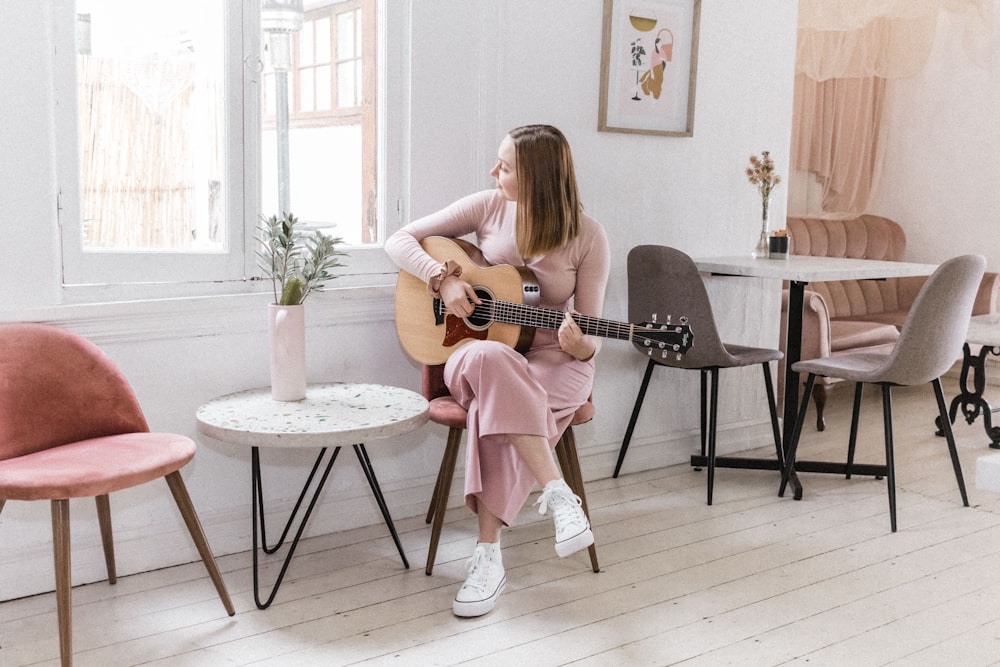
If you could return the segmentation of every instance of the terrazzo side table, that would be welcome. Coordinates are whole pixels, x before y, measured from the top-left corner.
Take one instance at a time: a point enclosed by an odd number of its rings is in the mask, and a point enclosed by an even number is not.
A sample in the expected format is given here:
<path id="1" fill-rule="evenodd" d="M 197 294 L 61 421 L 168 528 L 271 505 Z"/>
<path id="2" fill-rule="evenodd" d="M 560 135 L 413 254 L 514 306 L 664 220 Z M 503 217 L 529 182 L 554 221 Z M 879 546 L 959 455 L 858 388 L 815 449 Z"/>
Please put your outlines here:
<path id="1" fill-rule="evenodd" d="M 273 602 L 305 527 L 342 446 L 351 445 L 354 450 L 405 567 L 409 565 L 367 453 L 364 443 L 404 434 L 417 428 L 428 420 L 428 403 L 420 394 L 405 389 L 377 384 L 327 383 L 308 386 L 306 399 L 294 402 L 273 401 L 268 387 L 243 391 L 215 398 L 199 407 L 196 414 L 198 428 L 201 433 L 221 441 L 251 447 L 254 598 L 258 608 L 265 609 Z M 267 546 L 259 450 L 263 448 L 287 448 L 320 447 L 320 451 L 278 541 L 272 546 Z M 305 510 L 272 589 L 266 600 L 261 601 L 259 587 L 258 548 L 268 555 L 274 553 L 283 545 L 315 476 L 322 466 L 322 472 Z M 334 449 L 323 467 L 323 461 L 329 447 Z"/>

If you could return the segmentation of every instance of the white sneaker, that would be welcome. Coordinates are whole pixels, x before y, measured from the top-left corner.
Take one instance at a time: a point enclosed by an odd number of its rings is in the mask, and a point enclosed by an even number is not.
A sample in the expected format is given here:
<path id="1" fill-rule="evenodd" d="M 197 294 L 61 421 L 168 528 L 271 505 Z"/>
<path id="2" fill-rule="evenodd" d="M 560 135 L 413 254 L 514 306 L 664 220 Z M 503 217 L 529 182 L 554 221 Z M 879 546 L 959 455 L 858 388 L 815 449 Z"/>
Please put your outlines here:
<path id="1" fill-rule="evenodd" d="M 545 514 L 548 507 L 552 508 L 555 527 L 555 551 L 561 557 L 566 557 L 593 544 L 594 538 L 589 522 L 582 508 L 582 502 L 578 496 L 574 494 L 563 479 L 557 479 L 546 484 L 541 495 L 535 504 L 540 505 L 539 514 Z"/>
<path id="2" fill-rule="evenodd" d="M 453 603 L 453 613 L 460 617 L 474 617 L 484 615 L 493 609 L 506 584 L 505 572 L 503 568 L 499 543 L 477 543 L 474 553 L 467 563 L 468 577 L 457 593 Z"/>

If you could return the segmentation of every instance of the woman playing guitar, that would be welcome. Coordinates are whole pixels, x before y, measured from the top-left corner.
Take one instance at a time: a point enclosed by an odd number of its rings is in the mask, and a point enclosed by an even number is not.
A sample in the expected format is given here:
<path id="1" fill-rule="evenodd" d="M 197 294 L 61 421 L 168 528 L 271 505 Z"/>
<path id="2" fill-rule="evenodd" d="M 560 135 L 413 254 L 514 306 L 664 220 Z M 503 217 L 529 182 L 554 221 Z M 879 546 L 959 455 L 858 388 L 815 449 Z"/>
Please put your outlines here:
<path id="1" fill-rule="evenodd" d="M 592 545 L 594 537 L 579 500 L 561 477 L 551 451 L 577 409 L 587 401 L 592 389 L 595 356 L 602 339 L 584 334 L 571 316 L 571 308 L 587 316 L 601 316 L 610 263 L 608 244 L 603 227 L 582 211 L 569 144 L 559 129 L 545 125 L 528 125 L 511 130 L 499 144 L 498 160 L 491 172 L 497 188 L 466 196 L 442 210 L 408 224 L 388 239 L 385 250 L 399 267 L 426 282 L 429 292 L 457 316 L 468 317 L 480 301 L 457 262 L 435 260 L 420 244 L 428 236 L 460 237 L 472 233 L 487 263 L 530 268 L 540 288 L 540 305 L 567 313 L 557 330 L 538 329 L 528 350 L 523 355 L 508 345 L 492 340 L 474 340 L 457 347 L 447 359 L 444 376 L 452 396 L 469 411 L 465 484 L 466 505 L 478 515 L 479 535 L 466 580 L 457 593 L 452 609 L 457 616 L 479 616 L 492 610 L 506 583 L 499 543 L 502 526 L 512 524 L 536 482 L 543 487 L 540 512 L 553 509 L 557 555 L 566 556 Z"/>

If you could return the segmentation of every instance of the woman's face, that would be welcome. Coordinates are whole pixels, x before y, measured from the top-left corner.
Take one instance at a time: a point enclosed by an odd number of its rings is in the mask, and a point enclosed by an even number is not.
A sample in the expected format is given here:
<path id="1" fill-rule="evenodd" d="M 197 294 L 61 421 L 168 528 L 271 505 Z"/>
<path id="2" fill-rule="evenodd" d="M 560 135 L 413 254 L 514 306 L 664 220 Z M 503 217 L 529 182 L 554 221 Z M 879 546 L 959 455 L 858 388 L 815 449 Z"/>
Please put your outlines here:
<path id="1" fill-rule="evenodd" d="M 497 163 L 490 173 L 496 180 L 498 189 L 503 197 L 510 201 L 517 201 L 518 189 L 516 170 L 516 150 L 512 139 L 507 135 L 499 145 Z"/>

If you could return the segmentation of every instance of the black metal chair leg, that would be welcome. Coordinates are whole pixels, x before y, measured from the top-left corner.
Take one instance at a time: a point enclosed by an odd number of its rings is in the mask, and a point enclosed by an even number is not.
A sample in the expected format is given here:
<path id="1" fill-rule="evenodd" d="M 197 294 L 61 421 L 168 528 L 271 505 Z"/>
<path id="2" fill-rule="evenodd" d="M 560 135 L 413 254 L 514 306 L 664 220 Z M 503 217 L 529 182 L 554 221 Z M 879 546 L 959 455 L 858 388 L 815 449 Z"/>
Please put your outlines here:
<path id="1" fill-rule="evenodd" d="M 766 393 L 771 421 L 772 432 L 776 449 L 776 456 L 780 467 L 784 468 L 784 454 L 782 445 L 780 428 L 778 423 L 778 419 L 775 394 L 770 369 L 770 362 L 762 363 Z"/>
<path id="2" fill-rule="evenodd" d="M 654 366 L 657 365 L 653 360 L 649 360 L 647 365 L 633 409 L 623 440 L 613 475 L 614 479 L 618 477 L 626 454 L 629 446 L 636 422 L 644 400 L 645 395 Z"/>
<path id="3" fill-rule="evenodd" d="M 960 462 L 950 420 L 947 413 L 940 378 L 938 378 L 932 381 L 940 415 L 941 427 L 947 442 L 956 478 L 964 506 L 969 506 L 968 499 Z"/>
<path id="4" fill-rule="evenodd" d="M 861 404 L 864 384 L 863 382 L 856 383 L 853 406 L 852 419 L 850 431 L 849 443 L 845 479 L 851 479 L 851 468 L 854 462 Z"/>
<path id="5" fill-rule="evenodd" d="M 706 438 L 707 434 L 708 396 L 708 389 L 709 369 L 700 369 L 700 443 L 701 455 L 705 457 L 707 453 Z"/>
<path id="6" fill-rule="evenodd" d="M 896 515 L 896 496 L 894 466 L 893 443 L 892 411 L 891 404 L 891 385 L 887 383 L 882 383 L 883 415 L 884 420 L 886 463 L 887 470 L 886 476 L 890 513 L 891 532 L 896 532 L 897 528 Z"/>
<path id="7" fill-rule="evenodd" d="M 718 405 L 718 380 L 719 368 L 711 368 L 711 383 L 709 405 L 708 462 L 707 489 L 707 504 L 712 506 L 715 469 L 717 413 Z"/>
<path id="8" fill-rule="evenodd" d="M 786 488 L 792 476 L 794 469 L 795 458 L 802 427 L 808 407 L 812 389 L 815 384 L 816 377 L 813 373 L 808 375 L 803 396 L 791 435 L 789 447 L 786 453 L 785 465 L 782 473 L 778 496 L 783 497 Z"/>

